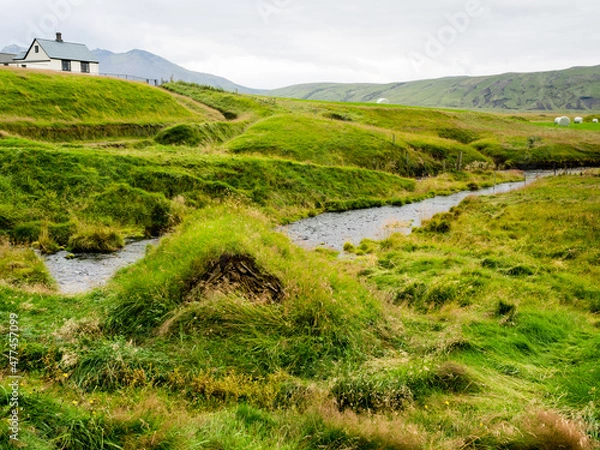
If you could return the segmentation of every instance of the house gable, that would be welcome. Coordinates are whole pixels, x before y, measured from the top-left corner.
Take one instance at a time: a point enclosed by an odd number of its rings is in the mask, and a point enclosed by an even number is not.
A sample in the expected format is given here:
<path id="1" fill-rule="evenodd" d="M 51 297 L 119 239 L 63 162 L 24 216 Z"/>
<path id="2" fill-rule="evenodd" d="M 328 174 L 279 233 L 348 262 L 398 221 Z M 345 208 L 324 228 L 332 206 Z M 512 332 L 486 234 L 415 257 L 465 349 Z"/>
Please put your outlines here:
<path id="1" fill-rule="evenodd" d="M 49 62 L 51 58 L 44 50 L 42 46 L 41 46 L 36 38 L 32 43 L 29 48 L 21 58 L 21 54 L 15 58 L 15 61 L 22 61 L 23 63 L 40 62 Z"/>

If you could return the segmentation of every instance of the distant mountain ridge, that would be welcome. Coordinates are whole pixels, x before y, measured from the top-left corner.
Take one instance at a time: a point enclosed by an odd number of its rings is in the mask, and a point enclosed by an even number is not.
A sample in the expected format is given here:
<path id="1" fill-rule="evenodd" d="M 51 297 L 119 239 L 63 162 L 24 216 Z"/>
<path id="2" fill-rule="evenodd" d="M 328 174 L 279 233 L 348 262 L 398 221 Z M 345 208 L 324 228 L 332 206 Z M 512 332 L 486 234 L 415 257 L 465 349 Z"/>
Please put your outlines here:
<path id="1" fill-rule="evenodd" d="M 143 50 L 135 49 L 125 53 L 114 53 L 108 50 L 96 49 L 91 52 L 99 59 L 101 73 L 124 74 L 144 78 L 170 80 L 172 76 L 175 81 L 184 81 L 221 88 L 227 91 L 254 94 L 261 91 L 236 84 L 224 78 L 210 74 L 191 71 L 171 62 L 164 58 Z"/>
<path id="2" fill-rule="evenodd" d="M 466 109 L 533 111 L 584 110 L 600 111 L 600 65 L 591 67 L 578 67 L 557 71 L 533 73 L 510 73 L 492 76 L 468 77 L 454 77 L 401 83 L 381 84 L 353 84 L 323 83 L 296 85 L 269 91 L 268 95 L 283 97 L 317 100 L 352 102 L 374 102 L 381 98 L 386 98 L 392 103 L 429 107 L 442 107 Z"/>
<path id="3" fill-rule="evenodd" d="M 27 50 L 27 49 L 18 46 L 13 44 L 5 47 L 0 51 L 0 53 L 14 54 L 15 55 Z"/>

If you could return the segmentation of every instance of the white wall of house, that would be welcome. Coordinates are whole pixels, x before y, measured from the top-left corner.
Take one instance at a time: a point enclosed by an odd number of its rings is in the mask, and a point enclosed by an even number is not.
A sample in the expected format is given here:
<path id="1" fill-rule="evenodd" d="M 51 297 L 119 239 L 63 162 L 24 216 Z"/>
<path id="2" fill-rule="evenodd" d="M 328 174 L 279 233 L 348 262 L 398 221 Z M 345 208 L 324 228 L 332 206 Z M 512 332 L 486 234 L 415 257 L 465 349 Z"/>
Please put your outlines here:
<path id="1" fill-rule="evenodd" d="M 63 71 L 62 60 L 57 60 L 53 59 L 48 61 L 40 62 L 23 60 L 18 62 L 15 66 L 21 67 L 25 66 L 26 68 L 39 69 L 50 70 L 59 72 Z M 77 61 L 71 61 L 71 69 L 70 73 L 82 73 L 81 62 Z M 99 63 L 89 63 L 89 75 L 99 75 Z"/>

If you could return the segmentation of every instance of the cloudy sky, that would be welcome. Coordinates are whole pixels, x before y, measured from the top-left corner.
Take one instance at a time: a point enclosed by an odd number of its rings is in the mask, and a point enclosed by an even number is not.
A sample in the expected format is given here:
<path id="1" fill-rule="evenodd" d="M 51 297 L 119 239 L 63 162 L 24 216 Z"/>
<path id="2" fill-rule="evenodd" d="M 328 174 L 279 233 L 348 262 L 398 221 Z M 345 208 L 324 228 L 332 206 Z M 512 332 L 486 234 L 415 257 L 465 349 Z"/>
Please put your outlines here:
<path id="1" fill-rule="evenodd" d="M 600 65 L 600 0 L 426 0 L 412 1 L 390 0 L 184 0 L 129 2 L 121 0 L 1 0 L 4 19 L 0 31 L 0 47 L 11 44 L 29 45 L 32 36 L 53 37 L 55 31 L 62 31 L 66 41 L 85 42 L 89 47 L 121 52 L 137 48 L 155 53 L 189 69 L 223 76 L 239 84 L 257 88 L 273 88 L 308 82 L 392 82 L 456 75 L 481 75 L 514 71 L 524 72 L 565 68 L 577 65 Z"/>

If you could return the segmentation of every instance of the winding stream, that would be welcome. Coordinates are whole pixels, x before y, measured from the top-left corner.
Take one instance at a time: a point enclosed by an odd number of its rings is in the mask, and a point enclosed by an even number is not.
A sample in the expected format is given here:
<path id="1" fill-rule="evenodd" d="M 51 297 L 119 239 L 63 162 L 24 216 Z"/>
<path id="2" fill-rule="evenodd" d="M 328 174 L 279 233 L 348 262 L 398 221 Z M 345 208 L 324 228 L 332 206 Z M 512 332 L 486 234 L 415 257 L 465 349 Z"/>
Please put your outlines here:
<path id="1" fill-rule="evenodd" d="M 399 207 L 393 206 L 380 207 L 336 213 L 325 213 L 315 217 L 304 219 L 279 229 L 285 233 L 298 245 L 304 248 L 311 249 L 318 247 L 323 247 L 341 251 L 346 241 L 358 246 L 363 239 L 383 240 L 393 232 L 410 234 L 413 227 L 419 227 L 423 221 L 430 219 L 436 214 L 449 211 L 452 207 L 456 206 L 465 198 L 472 195 L 481 196 L 509 192 L 523 187 L 541 177 L 554 175 L 555 171 L 528 171 L 523 181 L 498 184 L 494 187 L 475 191 L 465 191 L 446 196 L 439 196 Z M 584 169 L 572 169 L 567 173 L 581 173 Z"/>
<path id="2" fill-rule="evenodd" d="M 526 181 L 499 184 L 494 187 L 481 190 L 460 192 L 449 196 L 440 196 L 400 207 L 388 206 L 337 213 L 326 213 L 299 221 L 279 229 L 290 236 L 295 243 L 305 248 L 311 249 L 322 246 L 341 251 L 345 242 L 351 242 L 356 245 L 366 238 L 378 240 L 383 239 L 393 232 L 410 233 L 413 227 L 417 227 L 436 214 L 448 211 L 469 195 L 489 195 L 511 191 L 522 187 L 540 177 L 553 175 L 554 171 L 526 171 Z M 159 238 L 128 243 L 122 250 L 112 254 L 79 254 L 69 260 L 65 251 L 52 255 L 42 257 L 51 275 L 57 283 L 60 292 L 66 294 L 76 294 L 83 293 L 106 283 L 118 270 L 131 264 L 144 257 L 147 245 L 158 245 Z M 586 169 L 575 169 L 569 173 L 579 173 Z"/>
<path id="3" fill-rule="evenodd" d="M 128 244 L 120 251 L 110 254 L 77 254 L 74 258 L 68 259 L 69 252 L 62 251 L 52 255 L 43 256 L 44 261 L 60 292 L 66 294 L 79 294 L 103 285 L 120 269 L 140 260 L 146 253 L 146 246 L 151 245 L 157 245 L 160 239 L 149 239 L 132 242 Z"/>

